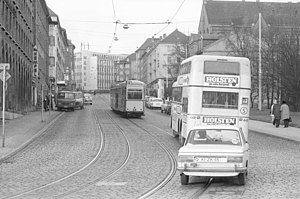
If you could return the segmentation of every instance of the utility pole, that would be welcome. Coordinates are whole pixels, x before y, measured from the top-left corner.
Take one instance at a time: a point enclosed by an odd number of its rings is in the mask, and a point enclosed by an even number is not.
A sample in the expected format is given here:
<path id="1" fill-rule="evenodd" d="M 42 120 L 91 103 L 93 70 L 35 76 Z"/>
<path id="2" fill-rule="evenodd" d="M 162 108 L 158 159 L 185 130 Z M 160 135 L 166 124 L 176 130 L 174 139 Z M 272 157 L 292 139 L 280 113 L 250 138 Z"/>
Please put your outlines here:
<path id="1" fill-rule="evenodd" d="M 261 111 L 262 109 L 262 89 L 261 80 L 262 76 L 261 61 L 261 13 L 259 13 L 259 87 L 258 102 L 258 110 Z"/>

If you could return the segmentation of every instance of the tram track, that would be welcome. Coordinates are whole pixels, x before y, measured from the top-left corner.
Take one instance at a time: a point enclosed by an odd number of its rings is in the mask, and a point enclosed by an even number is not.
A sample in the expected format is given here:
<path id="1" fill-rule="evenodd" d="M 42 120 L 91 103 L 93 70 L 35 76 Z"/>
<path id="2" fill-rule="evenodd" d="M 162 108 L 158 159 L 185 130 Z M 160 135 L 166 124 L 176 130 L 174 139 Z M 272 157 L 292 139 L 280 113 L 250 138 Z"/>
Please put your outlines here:
<path id="1" fill-rule="evenodd" d="M 130 119 L 128 119 L 130 122 L 150 135 L 160 146 L 168 155 L 171 165 L 171 167 L 168 175 L 161 181 L 151 189 L 146 192 L 139 197 L 137 198 L 142 199 L 143 199 L 148 197 L 155 193 L 158 190 L 164 186 L 173 178 L 176 173 L 176 167 L 177 163 L 176 158 L 173 154 L 173 152 L 156 138 L 152 133 L 145 128 L 139 125 L 132 120 Z"/>
<path id="2" fill-rule="evenodd" d="M 124 160 L 121 164 L 112 171 L 109 172 L 99 178 L 97 178 L 87 184 L 76 189 L 74 189 L 66 193 L 56 196 L 56 198 L 62 198 L 77 192 L 86 188 L 90 186 L 91 185 L 98 183 L 107 179 L 111 177 L 116 173 L 120 171 L 127 163 L 130 157 L 131 151 L 129 140 L 125 133 L 120 126 L 116 123 L 108 112 L 109 111 L 105 111 L 106 115 L 109 116 L 110 119 L 120 131 L 124 138 L 127 146 L 127 149 Z M 104 134 L 105 134 L 101 125 L 99 122 L 99 121 L 98 117 L 96 120 L 99 128 L 104 138 L 103 141 L 102 145 L 104 148 L 105 144 L 105 138 Z M 97 118 L 97 115 L 96 116 Z"/>
<path id="3" fill-rule="evenodd" d="M 140 124 L 137 124 L 134 120 L 134 119 L 127 118 L 131 123 L 150 135 L 166 152 L 167 153 L 170 160 L 172 166 L 171 167 L 169 175 L 155 186 L 137 198 L 140 198 L 138 199 L 147 198 L 153 195 L 170 181 L 174 178 L 175 175 L 177 170 L 176 166 L 177 164 L 177 160 L 172 151 L 160 141 L 148 130 Z M 213 178 L 209 178 L 200 189 L 197 189 L 194 194 L 191 194 L 193 195 L 187 198 L 191 199 L 196 199 L 201 197 L 210 186 L 213 182 Z M 156 125 L 152 124 L 147 126 L 158 130 L 164 134 L 174 138 L 174 137 L 173 133 L 171 133 L 163 129 Z M 101 98 L 104 103 L 108 105 L 107 100 L 106 98 Z"/>
<path id="4" fill-rule="evenodd" d="M 95 119 L 96 119 L 100 135 L 100 146 L 95 157 L 93 159 L 83 166 L 75 171 L 70 173 L 67 175 L 56 180 L 42 185 L 38 187 L 33 188 L 14 195 L 12 196 L 6 197 L 9 199 L 22 197 L 32 193 L 46 188 L 57 184 L 63 181 L 71 178 L 89 167 L 98 160 L 103 150 L 104 146 L 104 135 L 102 129 L 101 131 L 101 127 L 98 122 L 95 114 L 93 114 Z"/>

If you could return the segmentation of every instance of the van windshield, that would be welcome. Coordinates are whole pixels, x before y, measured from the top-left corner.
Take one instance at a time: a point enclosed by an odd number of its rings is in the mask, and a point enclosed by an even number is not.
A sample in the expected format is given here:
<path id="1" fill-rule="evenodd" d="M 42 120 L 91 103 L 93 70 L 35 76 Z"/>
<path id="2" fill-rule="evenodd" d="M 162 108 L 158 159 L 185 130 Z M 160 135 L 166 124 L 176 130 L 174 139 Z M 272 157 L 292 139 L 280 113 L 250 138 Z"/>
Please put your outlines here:
<path id="1" fill-rule="evenodd" d="M 58 99 L 74 99 L 75 97 L 74 98 L 74 93 L 58 93 Z"/>

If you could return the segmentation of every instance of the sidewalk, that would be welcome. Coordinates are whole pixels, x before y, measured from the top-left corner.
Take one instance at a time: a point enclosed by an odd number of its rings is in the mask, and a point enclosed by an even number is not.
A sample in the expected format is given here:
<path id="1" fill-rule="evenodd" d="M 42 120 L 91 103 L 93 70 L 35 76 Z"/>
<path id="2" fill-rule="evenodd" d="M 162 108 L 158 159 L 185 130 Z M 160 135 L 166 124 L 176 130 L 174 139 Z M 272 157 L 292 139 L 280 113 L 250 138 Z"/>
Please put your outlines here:
<path id="1" fill-rule="evenodd" d="M 5 147 L 2 147 L 3 138 L 2 121 L 0 125 L 0 136 L 1 140 L 0 145 L 0 163 L 8 157 L 21 150 L 38 136 L 42 133 L 53 123 L 61 116 L 62 116 L 64 112 L 54 111 L 48 111 L 43 113 L 43 123 L 42 121 L 41 112 L 31 112 L 26 115 L 20 117 L 15 119 L 5 121 Z"/>
<path id="2" fill-rule="evenodd" d="M 277 129 L 270 121 L 270 123 L 258 121 L 256 120 L 250 120 L 249 125 L 249 129 L 258 133 L 260 133 L 275 137 L 278 137 L 289 140 L 300 142 L 300 128 L 292 127 L 284 128 L 283 125 L 280 125 Z"/>
<path id="3" fill-rule="evenodd" d="M 1 135 L 0 158 L 0 163 L 10 156 L 17 152 L 21 150 L 32 141 L 42 133 L 53 123 L 61 117 L 65 112 L 53 111 L 49 112 L 44 112 L 43 116 L 44 122 L 41 122 L 41 112 L 32 112 L 27 115 L 21 117 L 13 120 L 6 121 L 5 126 L 5 148 L 2 147 L 2 124 L 0 125 Z M 291 127 L 285 128 L 281 125 L 278 129 L 270 123 L 253 120 L 250 120 L 249 125 L 249 130 L 275 137 L 279 137 L 285 139 L 300 142 L 300 128 Z"/>

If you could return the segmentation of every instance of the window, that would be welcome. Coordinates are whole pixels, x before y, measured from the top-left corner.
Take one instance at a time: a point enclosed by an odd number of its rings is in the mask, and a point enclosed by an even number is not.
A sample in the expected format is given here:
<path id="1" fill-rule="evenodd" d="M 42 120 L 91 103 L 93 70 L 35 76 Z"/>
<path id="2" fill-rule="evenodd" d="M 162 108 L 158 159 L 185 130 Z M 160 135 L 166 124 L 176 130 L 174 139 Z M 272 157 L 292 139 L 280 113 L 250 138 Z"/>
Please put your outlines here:
<path id="1" fill-rule="evenodd" d="M 142 99 L 143 90 L 141 89 L 128 89 L 128 94 L 127 92 L 128 97 L 126 98 L 131 99 Z"/>
<path id="2" fill-rule="evenodd" d="M 240 65 L 238 62 L 234 62 L 216 61 L 205 61 L 204 64 L 204 74 L 213 74 L 230 75 L 239 75 L 240 73 Z"/>
<path id="3" fill-rule="evenodd" d="M 227 129 L 195 129 L 197 130 L 192 130 L 189 134 L 187 141 L 187 144 L 197 145 L 204 144 L 213 144 L 232 145 L 237 145 L 241 146 L 242 144 L 240 135 L 238 131 L 237 130 Z"/>
<path id="4" fill-rule="evenodd" d="M 177 102 L 181 102 L 182 94 L 182 87 L 176 87 L 172 88 L 172 94 L 173 100 Z"/>
<path id="5" fill-rule="evenodd" d="M 54 36 L 50 36 L 50 46 L 55 46 L 55 37 Z"/>
<path id="6" fill-rule="evenodd" d="M 191 67 L 191 62 L 189 62 L 182 64 L 180 67 L 179 71 L 179 75 L 187 74 L 190 73 Z"/>
<path id="7" fill-rule="evenodd" d="M 182 103 L 183 103 L 182 107 L 182 111 L 183 113 L 187 113 L 188 111 L 188 98 L 185 98 L 184 96 Z"/>
<path id="8" fill-rule="evenodd" d="M 216 108 L 233 109 L 237 109 L 238 107 L 238 93 L 220 92 L 203 91 L 203 96 L 202 107 L 205 108 Z"/>
<path id="9" fill-rule="evenodd" d="M 74 99 L 75 98 L 75 94 L 73 93 L 69 93 L 61 92 L 63 93 L 58 93 L 58 99 Z"/>

